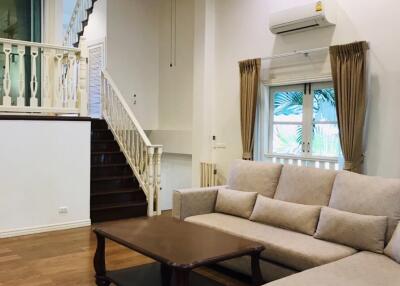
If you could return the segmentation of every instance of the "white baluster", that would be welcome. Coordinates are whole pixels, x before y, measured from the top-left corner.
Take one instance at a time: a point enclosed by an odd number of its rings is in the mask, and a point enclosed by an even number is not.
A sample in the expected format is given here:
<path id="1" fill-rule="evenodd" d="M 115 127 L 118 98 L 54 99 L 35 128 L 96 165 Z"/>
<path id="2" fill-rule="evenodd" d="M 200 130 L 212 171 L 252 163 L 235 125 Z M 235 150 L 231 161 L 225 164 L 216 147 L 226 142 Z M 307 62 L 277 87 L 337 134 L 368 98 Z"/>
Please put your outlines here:
<path id="1" fill-rule="evenodd" d="M 68 89 L 68 71 L 69 73 L 68 64 L 69 64 L 68 59 L 68 53 L 67 55 L 63 57 L 62 66 L 62 88 L 63 92 L 62 97 L 62 106 L 64 107 L 68 107 L 68 94 L 69 96 Z"/>
<path id="2" fill-rule="evenodd" d="M 3 45 L 3 51 L 5 55 L 5 65 L 3 83 L 4 94 L 3 99 L 3 106 L 11 106 L 11 98 L 10 93 L 11 89 L 11 85 L 10 64 L 10 56 L 12 51 L 12 47 L 11 44 L 5 43 Z"/>
<path id="3" fill-rule="evenodd" d="M 57 108 L 61 108 L 63 104 L 63 66 L 62 62 L 63 58 L 63 52 L 61 51 L 57 51 L 55 56 L 56 64 L 56 82 L 54 96 L 55 96 L 54 101 L 54 106 Z"/>
<path id="4" fill-rule="evenodd" d="M 139 167 L 139 135 L 137 129 L 134 130 L 135 136 L 135 166 L 138 167 Z"/>
<path id="5" fill-rule="evenodd" d="M 37 62 L 37 58 L 39 54 L 38 48 L 36 47 L 31 47 L 31 76 L 30 87 L 31 91 L 30 106 L 33 107 L 37 107 L 38 105 L 37 91 L 38 91 L 37 71 L 37 65 L 36 67 Z"/>
<path id="6" fill-rule="evenodd" d="M 156 207 L 157 215 L 161 215 L 161 192 L 160 194 L 161 186 L 161 161 L 162 147 L 158 147 L 156 148 L 155 157 L 155 168 L 154 166 L 155 172 L 155 187 L 156 203 Z"/>
<path id="7" fill-rule="evenodd" d="M 18 45 L 19 65 L 19 83 L 18 85 L 19 95 L 17 99 L 17 106 L 20 107 L 24 107 L 25 105 L 25 48 L 27 48 L 23 45 Z"/>
<path id="8" fill-rule="evenodd" d="M 148 165 L 147 166 L 146 171 L 147 175 L 146 178 L 148 190 L 148 216 L 151 216 L 150 217 L 154 215 L 154 164 L 153 160 L 154 152 L 154 148 L 151 146 L 147 148 L 147 154 L 148 160 L 146 160 Z"/>
<path id="9" fill-rule="evenodd" d="M 87 81 L 88 73 L 88 67 L 87 63 L 88 55 L 88 51 L 86 43 L 86 39 L 82 36 L 80 43 L 80 49 L 81 51 L 79 59 L 79 78 L 78 76 L 79 82 L 78 84 L 79 88 L 79 100 L 80 116 L 87 116 L 88 112 L 88 97 L 87 93 L 88 89 L 88 79 Z"/>
<path id="10" fill-rule="evenodd" d="M 50 76 L 49 72 L 50 66 L 49 60 L 50 56 L 50 50 L 48 49 L 44 49 L 43 52 L 43 91 L 42 100 L 43 98 L 42 106 L 48 108 L 52 107 L 52 100 L 50 92 L 50 81 L 49 76 Z"/>
<path id="11" fill-rule="evenodd" d="M 67 85 L 67 106 L 70 108 L 75 108 L 76 97 L 75 80 L 74 73 L 75 75 L 75 69 L 76 57 L 75 53 L 70 52 L 68 56 L 68 64 Z"/>

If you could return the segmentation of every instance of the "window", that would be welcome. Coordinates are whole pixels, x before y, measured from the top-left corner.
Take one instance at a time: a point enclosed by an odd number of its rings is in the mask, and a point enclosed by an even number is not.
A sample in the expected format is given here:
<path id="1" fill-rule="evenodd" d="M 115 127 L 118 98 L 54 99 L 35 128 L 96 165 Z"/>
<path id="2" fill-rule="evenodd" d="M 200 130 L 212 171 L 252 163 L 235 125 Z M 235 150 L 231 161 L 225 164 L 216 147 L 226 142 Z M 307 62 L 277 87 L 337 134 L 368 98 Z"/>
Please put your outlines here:
<path id="1" fill-rule="evenodd" d="M 303 158 L 338 158 L 341 152 L 338 131 L 336 111 L 336 104 L 334 90 L 330 81 L 326 83 L 318 83 L 294 85 L 270 87 L 269 98 L 269 144 L 268 153 L 272 155 L 279 155 Z"/>
<path id="2" fill-rule="evenodd" d="M 41 42 L 41 16 L 42 0 L 0 0 L 0 38 L 4 38 L 37 42 Z M 26 103 L 28 103 L 31 95 L 30 83 L 31 75 L 31 62 L 29 57 L 30 53 L 29 47 L 25 52 L 25 97 Z M 12 79 L 19 79 L 19 67 L 20 61 L 17 50 L 15 47 L 12 52 L 10 67 L 10 75 Z M 0 101 L 2 101 L 3 94 L 5 55 L 3 52 L 3 45 L 0 45 Z M 12 104 L 16 105 L 17 98 L 19 93 L 18 86 L 17 81 L 12 80 L 11 90 Z M 40 81 L 41 73 L 41 58 L 38 56 L 37 65 L 37 74 L 39 85 L 37 96 L 40 101 L 41 95 Z"/>

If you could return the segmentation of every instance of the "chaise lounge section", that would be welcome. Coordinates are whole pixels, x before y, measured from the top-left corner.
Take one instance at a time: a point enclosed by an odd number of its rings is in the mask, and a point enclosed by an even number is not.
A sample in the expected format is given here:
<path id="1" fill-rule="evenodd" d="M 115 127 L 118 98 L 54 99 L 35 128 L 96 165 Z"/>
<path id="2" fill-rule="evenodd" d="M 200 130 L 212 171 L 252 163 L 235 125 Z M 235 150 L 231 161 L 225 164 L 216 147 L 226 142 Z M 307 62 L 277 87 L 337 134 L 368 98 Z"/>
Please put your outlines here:
<path id="1" fill-rule="evenodd" d="M 400 227 L 397 227 L 400 217 L 400 180 L 366 176 L 343 171 L 335 171 L 286 165 L 253 162 L 238 160 L 233 163 L 227 185 L 207 188 L 175 190 L 173 201 L 173 216 L 179 219 L 206 226 L 262 243 L 265 247 L 260 263 L 264 280 L 271 286 L 301 285 L 400 285 L 400 260 L 395 253 L 400 251 Z M 245 274 L 250 274 L 250 263 L 247 257 L 222 262 L 223 266 Z"/>

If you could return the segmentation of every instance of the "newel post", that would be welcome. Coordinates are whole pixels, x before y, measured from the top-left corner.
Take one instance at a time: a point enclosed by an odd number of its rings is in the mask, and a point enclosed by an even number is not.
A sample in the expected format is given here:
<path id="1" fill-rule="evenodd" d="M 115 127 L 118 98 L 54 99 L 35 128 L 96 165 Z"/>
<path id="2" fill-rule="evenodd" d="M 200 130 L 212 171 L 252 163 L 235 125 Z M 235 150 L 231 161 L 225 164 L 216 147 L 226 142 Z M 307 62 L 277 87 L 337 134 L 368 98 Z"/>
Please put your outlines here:
<path id="1" fill-rule="evenodd" d="M 155 155 L 155 168 L 154 166 L 155 172 L 155 187 L 156 205 L 156 209 L 157 215 L 161 215 L 160 195 L 161 185 L 161 162 L 162 148 L 163 147 L 159 146 L 156 148 Z"/>
<path id="2" fill-rule="evenodd" d="M 88 114 L 88 58 L 88 50 L 86 41 L 85 37 L 81 37 L 79 46 L 80 50 L 79 67 L 79 102 L 80 116 L 87 116 Z"/>
<path id="3" fill-rule="evenodd" d="M 147 180 L 148 194 L 147 198 L 148 206 L 148 216 L 151 217 L 154 215 L 154 192 L 155 194 L 154 185 L 154 147 L 152 146 L 148 146 L 147 149 L 147 153 L 148 159 L 147 157 L 148 162 L 147 167 Z"/>

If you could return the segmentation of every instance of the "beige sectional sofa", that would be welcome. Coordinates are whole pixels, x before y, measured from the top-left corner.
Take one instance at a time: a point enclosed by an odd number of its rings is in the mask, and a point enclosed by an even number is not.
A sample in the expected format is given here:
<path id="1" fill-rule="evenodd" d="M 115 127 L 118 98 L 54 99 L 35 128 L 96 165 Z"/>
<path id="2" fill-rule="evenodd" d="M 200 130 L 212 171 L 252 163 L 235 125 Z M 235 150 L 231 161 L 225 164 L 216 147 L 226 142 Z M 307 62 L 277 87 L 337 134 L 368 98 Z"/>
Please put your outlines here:
<path id="1" fill-rule="evenodd" d="M 173 195 L 173 215 L 177 218 L 257 241 L 263 244 L 265 248 L 261 255 L 260 265 L 264 279 L 270 286 L 303 285 L 396 286 L 400 285 L 400 224 L 397 228 L 400 217 L 400 180 L 366 176 L 343 171 L 334 171 L 285 165 L 252 162 L 238 160 L 233 163 L 229 177 L 227 186 L 193 189 L 176 190 Z M 223 266 L 245 274 L 250 274 L 250 262 L 248 257 L 223 262 Z"/>

